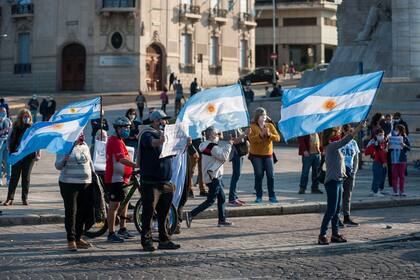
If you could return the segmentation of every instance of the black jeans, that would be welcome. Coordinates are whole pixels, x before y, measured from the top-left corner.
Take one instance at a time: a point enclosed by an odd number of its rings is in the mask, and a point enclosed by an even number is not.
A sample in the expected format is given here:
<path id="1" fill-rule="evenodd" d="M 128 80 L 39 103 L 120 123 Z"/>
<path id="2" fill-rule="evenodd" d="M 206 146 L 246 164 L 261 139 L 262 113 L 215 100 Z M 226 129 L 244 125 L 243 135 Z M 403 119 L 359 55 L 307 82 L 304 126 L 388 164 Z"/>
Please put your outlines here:
<path id="1" fill-rule="evenodd" d="M 79 241 L 81 238 L 86 217 L 87 217 L 87 210 L 89 203 L 89 197 L 88 193 L 87 188 L 89 184 L 75 184 L 69 183 L 59 182 L 60 190 L 61 195 L 64 201 L 65 215 L 65 227 L 67 234 L 67 241 Z"/>
<path id="2" fill-rule="evenodd" d="M 140 120 L 143 120 L 143 117 L 144 105 L 137 105 L 138 110 L 139 112 L 139 116 Z"/>
<path id="3" fill-rule="evenodd" d="M 152 240 L 151 223 L 155 209 L 156 209 L 157 215 L 159 235 L 159 242 L 165 242 L 169 240 L 169 237 L 166 228 L 166 218 L 168 215 L 172 202 L 173 195 L 174 191 L 174 185 L 167 183 L 164 184 L 160 183 L 155 184 L 142 182 L 141 184 L 142 188 L 142 193 L 143 205 L 141 221 L 142 225 L 141 241 L 143 245 L 146 240 Z"/>
<path id="4" fill-rule="evenodd" d="M 35 160 L 33 154 L 24 158 L 16 163 L 12 167 L 11 175 L 8 189 L 8 193 L 7 200 L 14 200 L 16 190 L 20 177 L 22 176 L 21 184 L 22 186 L 22 201 L 26 201 L 28 198 L 29 187 L 30 181 L 30 176 Z"/>
<path id="5" fill-rule="evenodd" d="M 222 179 L 213 179 L 211 183 L 207 184 L 208 188 L 209 188 L 209 192 L 206 200 L 196 207 L 191 211 L 191 216 L 194 217 L 214 204 L 217 198 L 218 218 L 220 223 L 221 222 L 225 222 L 226 218 L 225 209 L 225 202 L 226 200 L 223 185 Z"/>

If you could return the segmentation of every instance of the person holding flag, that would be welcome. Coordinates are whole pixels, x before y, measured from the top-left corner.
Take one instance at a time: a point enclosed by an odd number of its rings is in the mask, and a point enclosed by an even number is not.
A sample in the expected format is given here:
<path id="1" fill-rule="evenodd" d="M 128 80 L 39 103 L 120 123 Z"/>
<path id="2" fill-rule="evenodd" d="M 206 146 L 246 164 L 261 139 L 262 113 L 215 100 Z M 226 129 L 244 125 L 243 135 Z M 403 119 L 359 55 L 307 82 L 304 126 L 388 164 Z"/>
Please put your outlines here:
<path id="1" fill-rule="evenodd" d="M 18 161 L 13 164 L 11 174 L 8 191 L 7 200 L 2 204 L 5 206 L 9 206 L 13 204 L 15 194 L 17 185 L 21 176 L 22 176 L 21 182 L 22 186 L 22 205 L 28 205 L 28 197 L 30 181 L 30 175 L 35 161 L 40 159 L 40 152 L 36 151 L 28 154 Z M 30 111 L 26 109 L 23 109 L 19 111 L 17 119 L 14 123 L 13 126 L 9 141 L 9 151 L 11 154 L 17 152 L 20 144 L 25 133 L 32 125 L 32 117 Z"/>

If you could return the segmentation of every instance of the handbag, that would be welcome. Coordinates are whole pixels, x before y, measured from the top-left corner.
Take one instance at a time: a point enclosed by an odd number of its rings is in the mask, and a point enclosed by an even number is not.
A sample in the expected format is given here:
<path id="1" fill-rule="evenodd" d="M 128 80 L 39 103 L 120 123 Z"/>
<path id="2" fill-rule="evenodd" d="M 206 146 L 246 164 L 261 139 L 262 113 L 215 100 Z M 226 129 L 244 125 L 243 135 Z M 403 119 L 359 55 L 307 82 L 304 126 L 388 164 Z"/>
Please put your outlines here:
<path id="1" fill-rule="evenodd" d="M 326 172 L 323 167 L 325 162 L 325 156 L 322 156 L 321 158 L 321 162 L 319 167 L 317 171 L 317 180 L 322 184 L 326 183 L 325 182 Z"/>
<path id="2" fill-rule="evenodd" d="M 234 145 L 235 150 L 237 155 L 240 157 L 247 155 L 249 152 L 249 141 L 246 140 L 246 141 Z"/>

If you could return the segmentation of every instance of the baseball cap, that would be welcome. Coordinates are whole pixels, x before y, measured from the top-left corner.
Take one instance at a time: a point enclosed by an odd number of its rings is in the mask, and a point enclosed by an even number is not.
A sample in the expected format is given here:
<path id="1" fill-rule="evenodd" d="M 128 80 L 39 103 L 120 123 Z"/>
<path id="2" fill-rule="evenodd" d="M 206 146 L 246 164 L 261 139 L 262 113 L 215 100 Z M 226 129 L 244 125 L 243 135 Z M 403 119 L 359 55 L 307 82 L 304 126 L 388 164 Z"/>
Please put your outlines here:
<path id="1" fill-rule="evenodd" d="M 163 110 L 156 110 L 152 112 L 149 117 L 149 120 L 152 121 L 163 119 L 169 119 L 171 118 L 167 115 L 166 114 Z"/>

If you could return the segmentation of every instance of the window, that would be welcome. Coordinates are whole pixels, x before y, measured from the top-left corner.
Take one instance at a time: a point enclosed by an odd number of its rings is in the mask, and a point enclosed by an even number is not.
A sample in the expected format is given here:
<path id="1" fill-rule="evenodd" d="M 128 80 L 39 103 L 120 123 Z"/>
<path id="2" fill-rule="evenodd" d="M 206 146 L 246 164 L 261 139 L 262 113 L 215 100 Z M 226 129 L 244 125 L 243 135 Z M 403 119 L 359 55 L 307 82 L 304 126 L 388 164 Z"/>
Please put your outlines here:
<path id="1" fill-rule="evenodd" d="M 13 71 L 17 74 L 29 73 L 31 72 L 30 55 L 30 34 L 28 33 L 20 33 L 18 36 L 18 62 L 15 66 L 15 71 Z"/>
<path id="2" fill-rule="evenodd" d="M 220 8 L 219 5 L 219 0 L 211 0 L 211 4 L 210 2 L 211 6 L 212 10 L 214 8 Z"/>
<path id="3" fill-rule="evenodd" d="M 239 68 L 241 69 L 245 69 L 248 68 L 248 54 L 247 56 L 248 50 L 248 41 L 246 40 L 240 40 L 239 52 L 240 52 Z"/>
<path id="4" fill-rule="evenodd" d="M 120 49 L 123 43 L 123 38 L 121 34 L 122 33 L 116 32 L 111 36 L 111 44 L 114 49 Z"/>
<path id="5" fill-rule="evenodd" d="M 215 36 L 212 36 L 210 42 L 210 65 L 213 66 L 217 66 L 219 63 L 219 38 Z"/>
<path id="6" fill-rule="evenodd" d="M 257 26 L 260 27 L 271 27 L 273 26 L 273 22 L 272 19 L 256 19 Z M 275 20 L 275 25 L 278 26 L 278 19 Z"/>
<path id="7" fill-rule="evenodd" d="M 187 65 L 191 65 L 192 63 L 192 38 L 191 34 L 182 34 L 181 37 L 181 45 L 182 43 L 181 50 L 181 58 L 182 64 Z"/>
<path id="8" fill-rule="evenodd" d="M 283 21 L 283 26 L 316 26 L 317 24 L 317 18 L 313 17 L 315 18 L 284 18 Z"/>
<path id="9" fill-rule="evenodd" d="M 328 26 L 337 26 L 337 21 L 334 19 L 328 18 L 324 18 L 324 24 Z"/>
<path id="10" fill-rule="evenodd" d="M 182 0 L 181 3 L 183 4 L 192 5 L 192 0 Z"/>
<path id="11" fill-rule="evenodd" d="M 103 7 L 106 8 L 114 7 L 121 8 L 128 8 L 135 7 L 135 0 L 104 0 L 103 3 Z"/>

